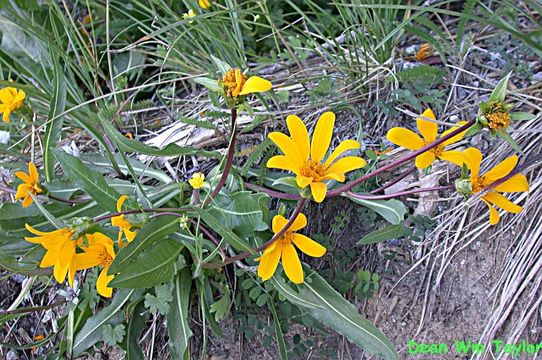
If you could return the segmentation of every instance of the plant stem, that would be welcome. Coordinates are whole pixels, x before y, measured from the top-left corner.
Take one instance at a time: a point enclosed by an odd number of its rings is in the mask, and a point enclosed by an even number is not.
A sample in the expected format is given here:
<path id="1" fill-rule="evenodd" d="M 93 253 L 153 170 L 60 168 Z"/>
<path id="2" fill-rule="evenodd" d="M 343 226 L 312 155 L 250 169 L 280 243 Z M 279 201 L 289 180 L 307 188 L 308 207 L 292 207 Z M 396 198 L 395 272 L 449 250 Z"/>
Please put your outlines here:
<path id="1" fill-rule="evenodd" d="M 51 304 L 43 306 L 31 307 L 24 308 L 11 310 L 0 310 L 0 315 L 22 314 L 27 313 L 45 310 L 47 310 L 64 304 L 68 302 L 66 300 L 62 300 Z"/>
<path id="2" fill-rule="evenodd" d="M 361 194 L 353 193 L 349 191 L 343 194 L 359 199 L 366 200 L 379 200 L 395 198 L 402 196 L 425 192 L 454 189 L 455 185 L 447 185 L 445 186 L 441 186 L 422 188 L 411 190 L 398 192 L 389 194 L 379 195 L 365 195 Z"/>
<path id="3" fill-rule="evenodd" d="M 245 182 L 244 185 L 246 188 L 251 190 L 264 192 L 272 197 L 281 199 L 290 200 L 298 200 L 302 197 L 298 194 L 294 194 L 286 193 L 270 189 L 257 185 Z"/>
<path id="4" fill-rule="evenodd" d="M 402 174 L 396 178 L 384 184 L 380 187 L 376 189 L 371 191 L 372 194 L 375 194 L 381 192 L 390 187 L 396 184 L 411 174 L 416 171 L 417 167 L 413 166 Z"/>
<path id="5" fill-rule="evenodd" d="M 207 205 L 220 191 L 225 184 L 227 180 L 231 167 L 235 150 L 236 134 L 237 133 L 236 128 L 237 109 L 233 108 L 231 111 L 231 121 L 232 133 L 230 141 L 227 152 L 226 161 L 221 177 L 217 185 L 213 191 L 208 196 L 203 203 L 203 207 Z"/>
<path id="6" fill-rule="evenodd" d="M 191 207 L 183 207 L 181 208 L 148 208 L 133 210 L 127 210 L 119 212 L 113 213 L 98 217 L 93 220 L 95 222 L 106 220 L 116 216 L 128 214 L 133 214 L 146 212 L 157 213 L 165 213 L 169 215 L 173 214 L 177 214 L 181 212 L 186 212 L 194 209 Z"/>
<path id="7" fill-rule="evenodd" d="M 470 120 L 469 122 L 446 135 L 427 145 L 422 148 L 411 153 L 389 164 L 364 175 L 357 179 L 349 183 L 327 193 L 326 198 L 337 196 L 344 192 L 349 191 L 355 186 L 386 171 L 390 170 L 398 166 L 415 158 L 421 154 L 438 146 L 447 140 L 465 131 L 476 123 L 476 120 Z"/>
<path id="8" fill-rule="evenodd" d="M 307 199 L 301 199 L 298 203 L 286 225 L 268 241 L 262 245 L 256 248 L 252 251 L 247 251 L 237 255 L 226 258 L 223 262 L 219 263 L 206 263 L 202 264 L 202 268 L 213 269 L 219 269 L 234 262 L 241 260 L 251 255 L 256 252 L 262 251 L 285 234 L 291 226 L 297 217 L 300 213 L 306 203 Z"/>

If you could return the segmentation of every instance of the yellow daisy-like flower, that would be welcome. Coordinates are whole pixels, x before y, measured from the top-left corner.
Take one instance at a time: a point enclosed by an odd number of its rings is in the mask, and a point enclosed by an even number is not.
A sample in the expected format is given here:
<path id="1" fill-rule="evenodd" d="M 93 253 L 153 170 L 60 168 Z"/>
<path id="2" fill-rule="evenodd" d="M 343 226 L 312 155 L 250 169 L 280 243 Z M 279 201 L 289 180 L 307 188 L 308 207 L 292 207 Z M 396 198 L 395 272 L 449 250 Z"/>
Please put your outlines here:
<path id="1" fill-rule="evenodd" d="M 431 143 L 437 140 L 438 132 L 438 124 L 433 121 L 428 121 L 420 117 L 416 119 L 418 129 L 421 134 L 423 139 L 416 133 L 406 128 L 396 127 L 389 130 L 386 137 L 392 143 L 410 150 L 418 150 Z M 415 163 L 419 169 L 424 169 L 431 165 L 436 159 L 448 161 L 461 167 L 464 162 L 463 153 L 460 151 L 446 150 L 446 147 L 461 140 L 465 136 L 465 131 L 452 137 L 436 147 L 417 156 Z M 466 123 L 467 122 L 458 122 L 455 126 L 443 132 L 440 137 L 444 137 Z M 420 116 L 434 120 L 435 116 L 431 109 L 427 108 Z"/>
<path id="2" fill-rule="evenodd" d="M 193 9 L 189 9 L 189 11 L 188 12 L 183 14 L 182 16 L 184 20 L 192 18 L 194 18 L 196 15 Z M 190 24 L 191 24 L 194 22 L 192 21 L 187 22 Z"/>
<path id="3" fill-rule="evenodd" d="M 301 263 L 294 245 L 305 254 L 314 257 L 322 257 L 326 252 L 326 248 L 308 237 L 304 235 L 295 233 L 295 231 L 302 229 L 307 225 L 307 220 L 305 215 L 300 213 L 296 218 L 289 229 L 284 234 L 265 249 L 262 256 L 255 260 L 260 261 L 258 268 L 258 276 L 265 281 L 272 277 L 276 270 L 280 259 L 282 259 L 282 265 L 287 276 L 293 283 L 300 284 L 305 280 Z M 279 233 L 287 224 L 288 220 L 280 215 L 275 215 L 272 221 L 272 229 L 275 234 Z"/>
<path id="4" fill-rule="evenodd" d="M 292 171 L 296 176 L 297 185 L 302 188 L 310 186 L 313 199 L 319 203 L 324 200 L 327 190 L 327 184 L 323 181 L 334 180 L 341 182 L 345 182 L 345 173 L 364 167 L 367 163 L 364 159 L 354 156 L 348 156 L 336 159 L 346 151 L 360 148 L 360 143 L 354 140 L 343 140 L 324 162 L 324 157 L 328 151 L 334 127 L 335 114 L 331 112 L 325 112 L 319 118 L 310 141 L 308 131 L 302 120 L 298 116 L 289 115 L 286 120 L 290 136 L 279 132 L 269 133 L 269 137 L 280 149 L 285 155 L 275 156 L 268 160 L 267 167 Z"/>
<path id="5" fill-rule="evenodd" d="M 272 83 L 269 81 L 257 76 L 251 76 L 247 78 L 246 74 L 243 74 L 239 68 L 229 69 L 220 81 L 223 85 L 227 96 L 233 98 L 254 93 L 269 91 L 272 87 Z"/>
<path id="6" fill-rule="evenodd" d="M 211 1 L 209 0 L 198 0 L 198 4 L 200 8 L 207 10 L 210 9 L 211 5 Z"/>
<path id="7" fill-rule="evenodd" d="M 81 270 L 91 268 L 95 266 L 101 266 L 102 268 L 97 280 L 96 287 L 99 294 L 105 297 L 111 297 L 112 293 L 112 288 L 108 286 L 109 282 L 115 277 L 107 274 L 109 268 L 115 257 L 114 245 L 113 240 L 101 233 L 95 233 L 86 235 L 88 246 L 82 245 L 79 247 L 85 252 L 76 254 L 77 270 Z"/>
<path id="8" fill-rule="evenodd" d="M 25 224 L 26 229 L 33 234 L 38 236 L 34 237 L 25 237 L 26 241 L 37 244 L 40 244 L 47 250 L 39 266 L 43 268 L 54 266 L 54 274 L 55 280 L 59 283 L 63 283 L 68 273 L 69 286 L 73 286 L 73 282 L 77 268 L 76 263 L 76 249 L 78 245 L 82 243 L 82 239 L 73 239 L 74 232 L 67 228 L 58 229 L 51 232 L 44 232 L 36 230 L 28 224 Z"/>
<path id="9" fill-rule="evenodd" d="M 35 196 L 43 191 L 39 184 L 39 177 L 37 169 L 33 162 L 29 162 L 28 167 L 28 175 L 24 172 L 20 171 L 15 173 L 16 176 L 24 182 L 17 187 L 17 191 L 15 197 L 16 200 L 23 198 L 22 206 L 27 207 L 33 203 L 33 200 L 30 194 Z"/>
<path id="10" fill-rule="evenodd" d="M 205 176 L 203 173 L 199 172 L 197 172 L 192 175 L 191 179 L 188 180 L 189 184 L 195 189 L 199 189 L 204 186 L 205 182 Z"/>
<path id="11" fill-rule="evenodd" d="M 477 148 L 469 148 L 465 150 L 466 164 L 470 171 L 470 176 L 469 180 L 471 193 L 475 194 L 485 189 L 494 182 L 508 175 L 516 166 L 519 158 L 515 155 L 509 157 L 498 164 L 492 169 L 488 171 L 484 174 L 480 176 L 480 168 L 482 160 L 482 154 Z M 494 187 L 485 194 L 481 198 L 488 207 L 490 212 L 490 216 L 489 220 L 491 225 L 497 224 L 500 220 L 500 216 L 494 205 L 502 209 L 512 213 L 519 213 L 523 208 L 515 204 L 502 195 L 501 193 L 516 192 L 524 192 L 529 191 L 529 186 L 526 175 L 517 173 L 502 183 Z"/>
<path id="12" fill-rule="evenodd" d="M 10 113 L 22 107 L 26 96 L 25 92 L 23 90 L 19 90 L 13 87 L 7 87 L 0 90 L 0 113 L 3 113 L 3 121 L 9 124 L 10 120 Z"/>
<path id="13" fill-rule="evenodd" d="M 118 243 L 121 248 L 125 245 L 122 239 L 123 233 L 125 236 L 127 241 L 130 242 L 135 238 L 136 232 L 130 229 L 134 226 L 128 221 L 127 221 L 124 214 L 122 214 L 111 218 L 112 225 L 119 228 L 118 239 Z M 117 207 L 117 212 L 122 212 L 122 206 L 128 197 L 127 195 L 122 195 L 118 200 L 116 205 Z"/>

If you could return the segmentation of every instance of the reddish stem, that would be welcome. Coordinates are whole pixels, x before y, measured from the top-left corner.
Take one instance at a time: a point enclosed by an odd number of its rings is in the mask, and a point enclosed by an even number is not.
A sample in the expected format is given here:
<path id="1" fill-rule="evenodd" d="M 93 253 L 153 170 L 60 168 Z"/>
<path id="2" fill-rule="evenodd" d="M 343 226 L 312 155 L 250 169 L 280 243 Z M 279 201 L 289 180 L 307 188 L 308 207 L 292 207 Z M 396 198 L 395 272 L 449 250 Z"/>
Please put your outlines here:
<path id="1" fill-rule="evenodd" d="M 301 196 L 298 194 L 291 194 L 278 191 L 270 189 L 264 187 L 249 183 L 245 182 L 244 185 L 246 188 L 252 190 L 266 193 L 272 197 L 287 200 L 300 200 Z"/>
<path id="2" fill-rule="evenodd" d="M 372 194 L 375 194 L 381 192 L 390 187 L 396 184 L 414 172 L 418 168 L 414 167 L 412 167 L 396 178 L 376 189 L 371 191 Z"/>
<path id="3" fill-rule="evenodd" d="M 299 214 L 306 203 L 306 199 L 301 199 L 292 214 L 289 220 L 285 226 L 268 241 L 262 245 L 256 248 L 252 251 L 247 251 L 237 255 L 226 258 L 223 262 L 219 263 L 206 263 L 202 264 L 202 268 L 213 269 L 219 269 L 225 266 L 234 262 L 239 261 L 255 253 L 263 250 L 285 234 L 286 232 L 291 226 Z"/>
<path id="4" fill-rule="evenodd" d="M 427 145 L 389 164 L 364 175 L 348 184 L 331 191 L 327 192 L 326 197 L 332 197 L 337 196 L 344 192 L 349 191 L 355 186 L 367 180 L 384 172 L 392 169 L 415 158 L 421 154 L 438 146 L 447 140 L 457 135 L 466 130 L 476 123 L 476 120 L 470 120 L 469 122 L 446 135 Z"/>
<path id="5" fill-rule="evenodd" d="M 441 186 L 422 188 L 411 190 L 398 192 L 389 194 L 379 195 L 366 195 L 354 193 L 349 191 L 344 194 L 358 199 L 367 200 L 379 200 L 395 198 L 402 196 L 426 192 L 444 190 L 448 190 L 456 187 L 453 185 L 448 185 L 444 186 Z"/>
<path id="6" fill-rule="evenodd" d="M 178 212 L 184 212 L 193 210 L 193 207 L 185 207 L 181 208 L 148 208 L 133 210 L 127 210 L 119 212 L 109 214 L 96 218 L 92 221 L 97 222 L 107 220 L 113 217 L 121 215 L 130 214 L 149 212 L 154 213 L 167 213 L 165 214 L 173 213 L 179 216 Z"/>
<path id="7" fill-rule="evenodd" d="M 206 206 L 220 191 L 225 184 L 231 168 L 235 150 L 236 132 L 235 123 L 237 116 L 237 109 L 233 108 L 231 111 L 231 121 L 232 133 L 228 149 L 225 163 L 223 172 L 219 181 L 217 185 L 210 195 L 207 197 L 203 203 L 203 206 Z"/>

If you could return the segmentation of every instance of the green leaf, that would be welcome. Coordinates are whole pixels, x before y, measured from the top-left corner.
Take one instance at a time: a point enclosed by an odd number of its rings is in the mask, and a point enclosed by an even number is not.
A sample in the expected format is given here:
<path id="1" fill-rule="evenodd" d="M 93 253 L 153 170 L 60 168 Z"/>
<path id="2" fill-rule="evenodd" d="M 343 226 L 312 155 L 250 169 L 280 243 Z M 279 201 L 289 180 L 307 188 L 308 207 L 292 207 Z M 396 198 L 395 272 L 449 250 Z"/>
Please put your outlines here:
<path id="1" fill-rule="evenodd" d="M 100 119 L 100 121 L 105 131 L 118 146 L 121 151 L 133 152 L 146 155 L 159 156 L 175 156 L 192 155 L 216 158 L 220 158 L 221 156 L 219 152 L 201 150 L 191 147 L 182 147 L 175 144 L 169 144 L 161 149 L 147 145 L 136 140 L 132 140 L 125 137 L 117 130 L 114 127 L 108 120 Z"/>
<path id="2" fill-rule="evenodd" d="M 395 199 L 385 200 L 370 200 L 360 199 L 347 195 L 343 195 L 351 200 L 359 204 L 367 207 L 381 215 L 385 219 L 392 224 L 396 225 L 402 222 L 407 211 L 405 205 L 400 201 Z"/>
<path id="3" fill-rule="evenodd" d="M 348 302 L 327 283 L 316 272 L 312 271 L 303 284 L 297 286 L 297 291 L 293 289 L 279 276 L 273 276 L 271 283 L 281 295 L 322 323 L 331 327 L 340 334 L 348 338 L 351 342 L 375 355 L 381 356 L 387 360 L 397 360 L 398 356 L 391 341 L 384 335 L 369 321 L 361 317 L 354 305 Z"/>
<path id="4" fill-rule="evenodd" d="M 231 69 L 232 69 L 231 65 L 230 65 L 226 62 L 212 55 L 211 54 L 211 58 L 216 65 L 219 71 L 222 75 L 224 75 Z"/>
<path id="5" fill-rule="evenodd" d="M 82 354 L 87 349 L 91 347 L 102 339 L 102 326 L 108 324 L 117 325 L 122 321 L 121 311 L 123 307 L 135 290 L 121 290 L 116 292 L 110 305 L 102 309 L 95 315 L 87 319 L 86 323 L 77 334 L 74 341 L 73 352 L 73 357 L 75 358 Z"/>
<path id="6" fill-rule="evenodd" d="M 506 94 L 508 81 L 511 75 L 511 71 L 502 79 L 501 79 L 492 92 L 489 101 L 504 102 Z"/>
<path id="7" fill-rule="evenodd" d="M 242 191 L 233 193 L 228 196 L 218 196 L 212 203 L 209 213 L 216 218 L 221 220 L 226 228 L 233 230 L 237 234 L 242 237 L 252 236 L 255 231 L 264 231 L 269 227 L 263 220 L 265 204 L 268 202 L 268 195 L 261 193 L 254 193 L 247 191 Z"/>
<path id="8" fill-rule="evenodd" d="M 274 323 L 275 335 L 277 342 L 280 356 L 281 360 L 288 360 L 289 358 L 285 341 L 282 331 L 281 327 L 281 323 L 276 311 L 273 300 L 270 296 L 268 302 L 268 306 L 273 316 Z"/>
<path id="9" fill-rule="evenodd" d="M 173 299 L 172 292 L 172 287 L 170 283 L 167 283 L 162 285 L 155 287 L 155 295 L 148 293 L 145 296 L 145 307 L 148 308 L 150 313 L 154 315 L 160 314 L 165 316 L 170 310 L 170 304 Z"/>
<path id="10" fill-rule="evenodd" d="M 121 195 L 115 190 L 109 186 L 102 175 L 89 169 L 81 160 L 58 149 L 54 149 L 54 153 L 68 178 L 77 184 L 99 205 L 104 209 L 110 212 L 116 212 L 116 204 L 118 199 Z"/>
<path id="11" fill-rule="evenodd" d="M 510 135 L 506 130 L 507 129 L 500 129 L 496 131 L 495 130 L 496 135 L 502 139 L 518 153 L 522 154 L 523 152 L 522 150 L 517 143 Z"/>
<path id="12" fill-rule="evenodd" d="M 127 324 L 127 328 L 125 340 L 126 344 L 126 360 L 143 360 L 144 358 L 143 353 L 139 344 L 139 338 L 143 330 L 146 326 L 146 323 L 149 317 L 149 313 L 145 309 L 143 298 L 140 298 L 137 303 L 133 308 L 133 313 L 129 315 L 130 319 Z"/>
<path id="13" fill-rule="evenodd" d="M 410 229 L 406 228 L 403 224 L 399 224 L 395 225 L 390 225 L 382 229 L 374 231 L 366 235 L 360 240 L 357 243 L 357 245 L 361 245 L 372 244 L 382 242 L 394 238 L 398 238 L 404 236 L 409 233 Z"/>
<path id="14" fill-rule="evenodd" d="M 244 251 L 248 251 L 252 252 L 253 250 L 252 246 L 244 240 L 242 239 L 234 232 L 224 223 L 224 219 L 213 216 L 213 214 L 208 211 L 199 208 L 195 210 L 197 213 L 209 227 L 222 236 L 227 243 L 231 245 L 238 250 Z"/>
<path id="15" fill-rule="evenodd" d="M 46 181 L 49 182 L 54 179 L 54 159 L 52 150 L 56 145 L 60 138 L 63 124 L 63 116 L 57 116 L 62 113 L 63 113 L 66 105 L 66 85 L 65 76 L 59 61 L 51 47 L 50 48 L 50 54 L 52 55 L 53 65 L 53 95 L 51 99 L 48 117 L 48 121 L 46 124 L 45 134 L 43 140 L 44 144 L 43 145 L 44 150 L 43 154 L 44 172 Z"/>
<path id="16" fill-rule="evenodd" d="M 484 127 L 483 125 L 478 122 L 477 122 L 467 130 L 465 134 L 465 137 L 468 137 L 473 136 L 481 131 Z"/>
<path id="17" fill-rule="evenodd" d="M 222 320 L 228 313 L 230 309 L 231 305 L 231 300 L 230 289 L 226 288 L 227 290 L 221 298 L 210 306 L 210 312 L 215 314 L 214 315 L 215 321 L 218 322 Z"/>
<path id="18" fill-rule="evenodd" d="M 114 327 L 110 324 L 107 324 L 102 327 L 102 338 L 105 343 L 111 346 L 121 343 L 126 333 L 124 324 L 119 324 Z"/>
<path id="19" fill-rule="evenodd" d="M 525 112 L 511 112 L 510 115 L 512 121 L 528 121 L 532 120 L 537 117 L 535 114 L 533 114 Z"/>
<path id="20" fill-rule="evenodd" d="M 224 90 L 217 81 L 218 80 L 208 78 L 206 77 L 200 77 L 193 79 L 195 83 L 202 85 L 211 91 L 219 93 L 223 93 L 225 91 Z"/>
<path id="21" fill-rule="evenodd" d="M 300 189 L 298 185 L 297 186 L 296 178 L 292 176 L 288 176 L 286 177 L 282 177 L 278 179 L 275 180 L 272 184 L 273 188 L 274 187 L 278 185 L 283 185 L 297 189 Z"/>
<path id="22" fill-rule="evenodd" d="M 140 231 L 137 232 L 135 239 L 124 247 L 120 249 L 108 271 L 109 274 L 113 274 L 123 272 L 143 250 L 149 247 L 156 241 L 161 240 L 179 229 L 179 224 L 177 216 L 162 216 L 155 219 L 142 227 Z"/>
<path id="23" fill-rule="evenodd" d="M 147 288 L 172 280 L 174 273 L 174 265 L 183 246 L 171 239 L 167 239 L 158 242 L 151 247 L 145 250 L 126 267 L 110 282 L 110 286 L 120 288 Z"/>
<path id="24" fill-rule="evenodd" d="M 178 272 L 173 282 L 173 301 L 170 307 L 170 310 L 167 315 L 167 327 L 169 338 L 169 348 L 172 359 L 189 359 L 190 355 L 189 346 L 189 338 L 193 335 L 189 325 L 189 313 L 188 313 L 190 293 L 192 282 L 189 269 L 185 267 Z"/>

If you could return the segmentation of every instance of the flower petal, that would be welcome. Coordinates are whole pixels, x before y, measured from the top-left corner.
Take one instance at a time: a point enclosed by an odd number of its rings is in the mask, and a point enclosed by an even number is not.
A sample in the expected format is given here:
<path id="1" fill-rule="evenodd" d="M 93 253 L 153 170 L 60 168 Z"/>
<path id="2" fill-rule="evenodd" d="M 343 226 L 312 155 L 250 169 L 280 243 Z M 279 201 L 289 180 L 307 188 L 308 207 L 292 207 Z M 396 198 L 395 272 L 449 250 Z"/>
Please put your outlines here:
<path id="1" fill-rule="evenodd" d="M 38 183 L 39 179 L 39 177 L 37 169 L 34 163 L 30 161 L 28 165 L 29 175 L 33 181 L 33 183 Z"/>
<path id="2" fill-rule="evenodd" d="M 280 215 L 275 215 L 272 220 L 272 229 L 275 234 L 281 231 L 287 223 L 288 221 L 284 216 Z"/>
<path id="3" fill-rule="evenodd" d="M 443 142 L 443 144 L 445 147 L 454 143 L 458 142 L 463 139 L 464 136 L 467 131 L 467 130 L 464 131 L 458 134 Z M 467 123 L 466 121 L 461 121 L 456 124 L 456 125 L 445 131 L 441 134 L 441 138 L 456 130 Z"/>
<path id="4" fill-rule="evenodd" d="M 7 107 L 3 113 L 3 121 L 7 123 L 11 122 L 10 121 L 10 115 L 11 111 L 9 107 Z"/>
<path id="5" fill-rule="evenodd" d="M 435 160 L 436 159 L 434 153 L 430 151 L 426 151 L 416 157 L 415 164 L 418 169 L 424 169 L 431 165 Z"/>
<path id="6" fill-rule="evenodd" d="M 250 76 L 245 83 L 239 95 L 244 95 L 252 93 L 262 92 L 269 91 L 272 87 L 272 83 L 269 81 L 257 76 Z"/>
<path id="7" fill-rule="evenodd" d="M 340 143 L 333 151 L 329 157 L 327 159 L 324 164 L 324 168 L 328 168 L 334 160 L 338 157 L 343 153 L 349 150 L 358 149 L 360 148 L 360 143 L 357 141 L 353 140 L 349 139 L 351 140 L 345 140 Z"/>
<path id="8" fill-rule="evenodd" d="M 290 161 L 293 166 L 298 169 L 301 169 L 305 162 L 301 156 L 297 145 L 291 138 L 284 134 L 279 132 L 271 132 L 268 136 L 279 148 Z"/>
<path id="9" fill-rule="evenodd" d="M 462 167 L 465 162 L 466 164 L 467 160 L 464 153 L 465 152 L 452 150 L 450 151 L 443 151 L 439 157 L 442 160 L 447 161 L 458 166 Z"/>
<path id="10" fill-rule="evenodd" d="M 291 228 L 290 226 L 290 231 L 294 232 L 303 228 L 307 225 L 307 220 L 306 216 L 302 213 L 299 213 L 296 218 L 292 224 Z"/>
<path id="11" fill-rule="evenodd" d="M 273 168 L 285 170 L 290 171 L 296 174 L 300 173 L 299 172 L 299 168 L 293 165 L 289 158 L 283 155 L 278 155 L 270 158 L 267 162 L 266 166 L 269 168 Z"/>
<path id="12" fill-rule="evenodd" d="M 288 129 L 291 137 L 294 142 L 298 146 L 299 152 L 304 161 L 308 161 L 310 153 L 310 143 L 308 130 L 302 120 L 298 116 L 294 115 L 289 115 L 286 120 Z"/>
<path id="13" fill-rule="evenodd" d="M 304 253 L 310 256 L 315 257 L 319 257 L 323 256 L 326 252 L 326 248 L 315 241 L 304 235 L 300 234 L 293 234 L 293 240 L 294 244 Z"/>
<path id="14" fill-rule="evenodd" d="M 466 164 L 467 166 L 471 171 L 471 177 L 475 177 L 479 175 L 479 172 L 482 159 L 482 155 L 480 151 L 476 148 L 470 147 L 472 148 L 467 148 L 464 152 L 466 160 Z"/>
<path id="15" fill-rule="evenodd" d="M 33 203 L 33 200 L 31 196 L 30 195 L 26 195 L 22 203 L 22 207 L 25 208 L 29 206 Z"/>
<path id="16" fill-rule="evenodd" d="M 127 240 L 129 242 L 133 241 L 137 234 L 136 231 L 133 231 L 129 228 L 124 228 L 124 232 Z"/>
<path id="17" fill-rule="evenodd" d="M 293 245 L 289 244 L 282 247 L 282 264 L 285 272 L 288 278 L 293 282 L 297 284 L 301 284 L 304 279 L 303 271 L 301 263 L 297 253 Z"/>
<path id="18" fill-rule="evenodd" d="M 21 171 L 17 171 L 16 173 L 15 171 L 15 175 L 25 183 L 30 185 L 33 184 L 32 177 L 29 175 Z"/>
<path id="19" fill-rule="evenodd" d="M 432 142 L 436 140 L 438 132 L 438 125 L 435 121 L 431 121 L 423 119 L 423 117 L 433 120 L 437 119 L 434 114 L 430 108 L 427 108 L 421 115 L 422 117 L 417 117 L 416 121 L 418 129 L 424 138 L 428 142 Z"/>
<path id="20" fill-rule="evenodd" d="M 515 204 L 502 195 L 496 192 L 487 192 L 489 193 L 485 194 L 482 198 L 495 205 L 509 212 L 513 213 L 517 213 L 521 212 L 522 208 L 521 206 Z"/>
<path id="21" fill-rule="evenodd" d="M 276 246 L 272 251 L 262 256 L 260 262 L 257 273 L 260 278 L 265 281 L 272 277 L 275 272 L 281 256 L 282 248 L 281 246 Z"/>
<path id="22" fill-rule="evenodd" d="M 317 203 L 321 203 L 324 199 L 327 192 L 327 186 L 325 183 L 319 182 L 312 182 L 310 185 L 313 198 Z"/>
<path id="23" fill-rule="evenodd" d="M 334 128 L 335 118 L 335 114 L 332 112 L 324 112 L 319 118 L 316 124 L 311 143 L 311 160 L 315 162 L 321 162 L 321 161 L 328 150 L 331 140 Z"/>
<path id="24" fill-rule="evenodd" d="M 399 127 L 396 127 L 389 130 L 386 136 L 387 139 L 394 144 L 410 150 L 417 150 L 423 147 L 424 143 L 422 139 L 414 132 L 408 129 Z"/>
<path id="25" fill-rule="evenodd" d="M 124 195 L 126 194 L 122 195 L 121 195 L 117 201 L 116 208 L 117 208 L 117 212 L 121 212 L 122 210 L 122 206 L 127 199 L 128 199 L 128 195 Z"/>
<path id="26" fill-rule="evenodd" d="M 308 177 L 301 175 L 297 175 L 296 177 L 296 181 L 297 185 L 301 188 L 305 188 L 307 186 L 311 183 L 312 183 L 313 179 L 312 177 Z"/>
<path id="27" fill-rule="evenodd" d="M 500 220 L 500 216 L 497 210 L 487 201 L 482 198 L 482 201 L 487 205 L 490 212 L 490 216 L 489 221 L 491 225 L 496 225 Z"/>
<path id="28" fill-rule="evenodd" d="M 366 161 L 362 158 L 354 156 L 347 156 L 349 157 L 344 157 L 338 160 L 329 167 L 326 171 L 326 175 L 329 173 L 346 173 L 357 169 L 362 168 L 366 165 Z"/>
<path id="29" fill-rule="evenodd" d="M 529 191 L 529 184 L 527 179 L 524 174 L 516 174 L 509 179 L 504 182 L 493 188 L 495 191 L 502 192 L 524 192 Z"/>
<path id="30" fill-rule="evenodd" d="M 75 258 L 76 265 L 76 269 L 79 270 L 83 270 L 91 268 L 100 264 L 101 263 L 100 252 L 94 251 L 86 251 L 88 252 L 80 253 L 76 254 L 76 260 Z"/>
<path id="31" fill-rule="evenodd" d="M 344 182 L 345 180 L 345 174 L 343 173 L 326 173 L 324 177 L 320 180 L 326 181 L 324 180 L 335 180 L 339 182 Z"/>
<path id="32" fill-rule="evenodd" d="M 502 178 L 510 173 L 516 166 L 518 162 L 518 156 L 514 155 L 504 160 L 483 175 L 484 183 L 488 185 L 497 180 Z"/>
<path id="33" fill-rule="evenodd" d="M 111 297 L 112 295 L 112 288 L 108 286 L 109 282 L 114 278 L 114 275 L 107 275 L 108 267 L 104 267 L 100 273 L 100 274 L 97 280 L 96 285 L 97 290 L 100 295 L 106 297 Z"/>

